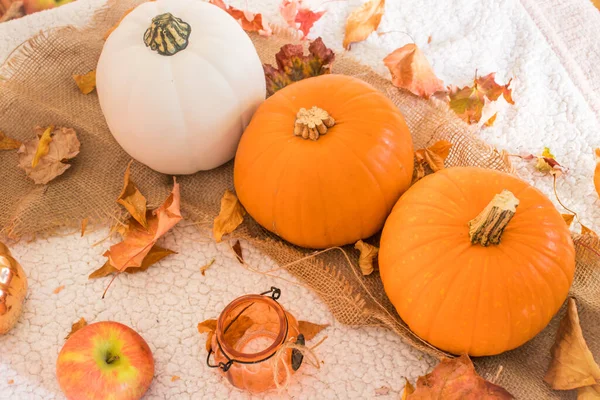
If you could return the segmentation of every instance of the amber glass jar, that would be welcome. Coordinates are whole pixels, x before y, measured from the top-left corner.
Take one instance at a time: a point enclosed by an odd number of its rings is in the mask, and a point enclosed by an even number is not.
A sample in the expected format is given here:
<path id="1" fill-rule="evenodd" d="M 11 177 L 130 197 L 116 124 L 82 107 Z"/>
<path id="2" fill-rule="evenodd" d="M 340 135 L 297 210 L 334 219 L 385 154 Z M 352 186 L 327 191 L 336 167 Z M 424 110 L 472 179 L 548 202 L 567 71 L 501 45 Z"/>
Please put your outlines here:
<path id="1" fill-rule="evenodd" d="M 220 369 L 223 375 L 237 388 L 254 393 L 263 392 L 277 386 L 275 382 L 276 376 L 279 384 L 283 384 L 288 375 L 296 371 L 302 363 L 302 354 L 294 349 L 283 347 L 286 342 L 296 343 L 304 345 L 304 336 L 300 334 L 297 320 L 277 302 L 281 292 L 275 287 L 271 291 L 258 295 L 248 295 L 237 298 L 225 307 L 218 319 L 215 333 L 212 338 L 211 347 L 206 363 L 211 367 Z M 212 354 L 216 363 L 212 364 L 210 359 Z"/>

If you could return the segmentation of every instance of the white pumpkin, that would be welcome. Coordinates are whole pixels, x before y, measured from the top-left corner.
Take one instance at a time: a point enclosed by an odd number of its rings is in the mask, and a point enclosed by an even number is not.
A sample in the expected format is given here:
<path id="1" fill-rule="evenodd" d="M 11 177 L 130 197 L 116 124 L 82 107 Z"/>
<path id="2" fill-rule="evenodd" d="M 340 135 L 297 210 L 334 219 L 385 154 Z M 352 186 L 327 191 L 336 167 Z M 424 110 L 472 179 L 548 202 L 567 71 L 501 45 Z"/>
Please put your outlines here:
<path id="1" fill-rule="evenodd" d="M 169 174 L 188 174 L 217 167 L 233 158 L 241 135 L 256 109 L 265 98 L 266 87 L 262 65 L 251 40 L 235 20 L 219 7 L 197 0 L 160 0 L 141 4 L 125 17 L 106 41 L 97 66 L 97 89 L 101 107 L 113 136 L 130 156 L 157 171 Z"/>

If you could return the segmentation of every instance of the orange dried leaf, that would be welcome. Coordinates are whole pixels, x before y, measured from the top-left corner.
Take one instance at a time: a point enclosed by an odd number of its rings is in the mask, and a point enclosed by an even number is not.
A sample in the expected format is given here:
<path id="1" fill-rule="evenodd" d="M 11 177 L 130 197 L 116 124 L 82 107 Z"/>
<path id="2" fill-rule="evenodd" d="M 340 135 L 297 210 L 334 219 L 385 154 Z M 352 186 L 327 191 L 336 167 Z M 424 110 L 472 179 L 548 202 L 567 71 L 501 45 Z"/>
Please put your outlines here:
<path id="1" fill-rule="evenodd" d="M 299 321 L 299 332 L 304 335 L 305 340 L 307 341 L 311 340 L 323 330 L 331 325 L 327 324 L 321 325 L 305 321 Z"/>
<path id="2" fill-rule="evenodd" d="M 215 260 L 215 258 L 213 258 L 205 265 L 200 268 L 200 273 L 201 271 L 202 276 L 205 276 L 205 272 L 214 264 Z"/>
<path id="3" fill-rule="evenodd" d="M 425 176 L 425 170 L 423 166 L 428 165 L 431 170 L 435 172 L 445 168 L 444 163 L 449 154 L 452 145 L 453 144 L 445 140 L 441 140 L 426 148 L 415 151 L 416 167 L 416 180 L 418 180 Z"/>
<path id="4" fill-rule="evenodd" d="M 210 0 L 210 3 L 222 9 L 232 16 L 240 25 L 245 31 L 252 32 L 257 32 L 261 35 L 265 36 L 269 36 L 273 33 L 271 27 L 263 20 L 263 16 L 260 14 L 255 14 L 245 10 L 241 10 L 231 6 L 226 5 L 222 0 Z"/>
<path id="5" fill-rule="evenodd" d="M 421 51 L 414 43 L 410 43 L 394 51 L 383 59 L 384 63 L 392 75 L 392 82 L 397 88 L 405 89 L 418 96 L 427 98 L 436 92 L 444 90 L 444 85 L 442 81 L 436 77 L 429 62 Z"/>
<path id="6" fill-rule="evenodd" d="M 178 376 L 175 375 L 171 377 L 171 382 L 173 382 L 177 381 L 181 379 L 179 376 Z"/>
<path id="7" fill-rule="evenodd" d="M 1 131 L 0 132 L 0 151 L 3 150 L 10 150 L 17 149 L 23 144 L 19 141 L 8 137 Z"/>
<path id="8" fill-rule="evenodd" d="M 267 63 L 263 66 L 265 74 L 267 90 L 267 94 L 271 95 L 286 86 L 294 82 L 311 77 L 332 73 L 331 72 L 332 65 L 335 59 L 335 55 L 332 50 L 326 47 L 320 37 L 310 43 L 308 48 L 309 54 L 305 56 L 302 45 L 287 44 L 281 47 L 280 51 L 275 56 L 277 68 Z"/>
<path id="9" fill-rule="evenodd" d="M 377 29 L 381 21 L 385 7 L 385 0 L 369 0 L 361 6 L 354 10 L 349 16 L 346 23 L 345 34 L 343 42 L 343 47 L 349 51 L 351 43 L 363 41 L 373 32 Z"/>
<path id="10" fill-rule="evenodd" d="M 581 234 L 584 235 L 591 235 L 596 237 L 598 236 L 595 231 L 592 230 L 586 226 L 585 227 L 582 223 L 581 226 Z"/>
<path id="11" fill-rule="evenodd" d="M 242 264 L 244 264 L 244 260 L 243 255 L 242 248 L 239 240 L 237 240 L 235 244 L 231 247 L 234 252 L 238 261 Z"/>
<path id="12" fill-rule="evenodd" d="M 402 395 L 401 400 L 407 400 L 409 395 L 411 395 L 415 390 L 414 386 L 405 378 L 405 386 Z"/>
<path id="13" fill-rule="evenodd" d="M 572 214 L 561 214 L 566 224 L 570 227 L 574 219 L 574 215 Z"/>
<path id="14" fill-rule="evenodd" d="M 96 87 L 96 70 L 93 70 L 83 75 L 78 75 L 76 74 L 72 76 L 82 94 L 88 94 L 92 92 Z"/>
<path id="15" fill-rule="evenodd" d="M 598 195 L 600 196 L 600 148 L 596 149 L 595 148 L 596 165 L 594 175 L 594 183 L 595 189 Z"/>
<path id="16" fill-rule="evenodd" d="M 81 237 L 85 236 L 84 235 L 89 221 L 88 218 L 86 218 L 81 221 Z"/>
<path id="17" fill-rule="evenodd" d="M 19 159 L 19 167 L 25 171 L 27 176 L 37 184 L 46 184 L 58 176 L 64 173 L 71 165 L 65 162 L 73 158 L 79 153 L 80 143 L 77 138 L 76 132 L 72 129 L 63 127 L 50 131 L 50 128 L 45 131 L 37 126 L 36 131 L 41 137 L 41 139 L 37 137 L 24 143 L 18 151 Z"/>
<path id="18" fill-rule="evenodd" d="M 213 226 L 213 235 L 217 243 L 222 241 L 223 236 L 232 232 L 242 223 L 246 212 L 235 194 L 228 190 L 226 190 L 221 200 L 220 210 L 219 215 L 215 218 Z"/>
<path id="19" fill-rule="evenodd" d="M 584 338 L 579 319 L 576 302 L 573 298 L 569 298 L 567 305 L 567 312 L 561 321 L 558 329 L 555 342 L 551 349 L 552 358 L 548 370 L 545 375 L 544 379 L 554 390 L 568 390 L 596 384 L 600 383 L 600 369 L 588 347 Z"/>
<path id="20" fill-rule="evenodd" d="M 199 333 L 206 333 L 213 332 L 216 330 L 217 320 L 215 319 L 209 319 L 198 324 L 197 328 Z"/>
<path id="21" fill-rule="evenodd" d="M 14 380 L 13 379 L 9 379 L 7 382 L 9 386 L 10 385 L 14 384 Z"/>
<path id="22" fill-rule="evenodd" d="M 65 338 L 65 340 L 69 339 L 73 334 L 87 325 L 87 321 L 82 317 L 81 319 L 76 322 L 72 324 L 71 330 Z"/>
<path id="23" fill-rule="evenodd" d="M 146 219 L 147 205 L 146 197 L 144 197 L 130 178 L 130 170 L 132 162 L 131 160 L 126 169 L 124 176 L 124 182 L 122 190 L 117 199 L 117 203 L 123 205 L 135 220 L 141 224 L 144 228 L 148 229 L 148 224 Z"/>
<path id="24" fill-rule="evenodd" d="M 407 396 L 407 399 L 412 400 L 438 399 L 457 400 L 466 398 L 473 399 L 513 399 L 514 397 L 507 391 L 501 387 L 485 380 L 477 374 L 471 361 L 467 355 L 463 355 L 453 359 L 443 359 L 435 368 L 432 372 L 424 376 L 418 378 L 415 391 Z"/>
<path id="25" fill-rule="evenodd" d="M 66 286 L 62 285 L 58 287 L 53 290 L 54 295 L 55 294 L 59 294 L 65 287 Z"/>
<path id="26" fill-rule="evenodd" d="M 374 246 L 360 240 L 355 243 L 354 248 L 360 251 L 360 254 L 358 262 L 362 273 L 365 276 L 369 275 L 373 272 L 375 259 L 380 249 Z"/>
<path id="27" fill-rule="evenodd" d="M 130 267 L 125 269 L 124 272 L 129 273 L 133 273 L 142 272 L 146 270 L 150 267 L 169 255 L 177 253 L 173 251 L 154 244 L 149 253 L 144 258 L 140 267 Z M 114 273 L 120 272 L 108 262 L 107 260 L 103 266 L 89 275 L 88 279 L 94 279 L 104 277 Z"/>
<path id="28" fill-rule="evenodd" d="M 595 385 L 582 387 L 577 389 L 577 400 L 600 400 L 600 384 Z"/>

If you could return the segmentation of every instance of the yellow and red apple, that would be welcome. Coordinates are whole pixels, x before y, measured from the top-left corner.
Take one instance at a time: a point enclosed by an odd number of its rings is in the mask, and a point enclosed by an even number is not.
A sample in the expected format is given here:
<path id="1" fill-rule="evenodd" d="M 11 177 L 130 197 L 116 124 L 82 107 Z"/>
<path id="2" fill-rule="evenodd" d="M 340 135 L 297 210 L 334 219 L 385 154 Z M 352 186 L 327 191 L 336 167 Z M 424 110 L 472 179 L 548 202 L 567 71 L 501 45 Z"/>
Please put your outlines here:
<path id="1" fill-rule="evenodd" d="M 154 361 L 150 348 L 146 342 L 139 334 L 129 327 L 119 323 L 110 321 L 105 321 L 91 324 L 75 332 L 67 341 L 59 353 L 57 364 L 57 375 L 60 387 L 68 399 L 87 400 L 129 400 L 140 399 L 150 386 L 154 373 Z"/>
<path id="2" fill-rule="evenodd" d="M 31 14 L 40 11 L 53 8 L 75 1 L 76 0 L 23 0 L 23 4 L 26 14 Z"/>

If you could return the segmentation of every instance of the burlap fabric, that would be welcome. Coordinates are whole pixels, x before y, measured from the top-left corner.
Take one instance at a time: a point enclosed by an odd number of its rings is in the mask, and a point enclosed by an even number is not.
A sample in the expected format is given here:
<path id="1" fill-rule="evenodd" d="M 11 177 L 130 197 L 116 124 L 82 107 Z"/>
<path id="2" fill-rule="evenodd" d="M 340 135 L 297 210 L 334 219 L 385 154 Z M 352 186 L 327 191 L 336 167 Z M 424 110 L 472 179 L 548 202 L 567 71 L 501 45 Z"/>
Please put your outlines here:
<path id="1" fill-rule="evenodd" d="M 70 77 L 94 69 L 102 48 L 104 34 L 127 10 L 143 0 L 112 0 L 108 8 L 98 12 L 86 29 L 65 28 L 38 35 L 19 48 L 0 70 L 0 130 L 17 139 L 26 140 L 32 137 L 34 125 L 61 125 L 75 128 L 81 141 L 81 152 L 73 161 L 70 170 L 46 186 L 35 186 L 18 167 L 16 152 L 0 152 L 0 229 L 3 236 L 19 237 L 52 232 L 61 227 L 76 227 L 85 218 L 98 223 L 108 223 L 119 210 L 115 200 L 120 190 L 124 170 L 130 158 L 112 138 L 100 109 L 96 94 L 82 96 Z M 341 251 L 334 249 L 323 255 L 288 266 L 288 270 L 320 295 L 341 323 L 357 326 L 376 325 L 392 329 L 410 345 L 439 358 L 443 353 L 422 342 L 409 331 L 385 296 L 378 274 L 365 277 L 349 264 Z M 393 87 L 389 81 L 342 55 L 338 55 L 333 72 L 359 77 L 385 93 L 402 111 L 412 132 L 416 149 L 443 139 L 454 143 L 446 165 L 471 165 L 513 172 L 505 153 L 499 152 L 476 137 L 472 129 L 454 116 L 445 106 L 426 101 Z M 542 379 L 550 357 L 549 353 L 562 311 L 542 333 L 521 348 L 499 356 L 474 360 L 480 373 L 491 377 L 501 364 L 504 368 L 499 383 L 519 398 L 531 399 L 573 397 L 574 393 L 551 391 Z M 578 301 L 584 333 L 593 352 L 600 355 L 600 276 L 596 267 L 600 246 L 595 238 L 577 236 L 577 272 L 572 294 Z M 209 225 L 219 210 L 220 199 L 225 189 L 232 189 L 232 162 L 215 170 L 177 178 L 181 185 L 183 211 L 188 219 Z M 282 266 L 306 256 L 310 251 L 295 247 L 269 234 L 248 217 L 235 234 L 248 241 Z M 135 162 L 132 168 L 133 178 L 152 206 L 157 206 L 171 189 L 172 177 L 157 173 Z M 290 39 L 279 37 L 266 38 L 253 36 L 254 43 L 263 62 L 274 62 L 274 54 Z M 356 264 L 357 255 L 352 248 L 346 248 L 352 262 Z"/>

